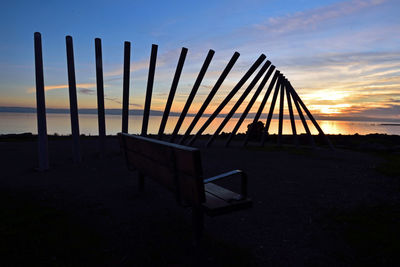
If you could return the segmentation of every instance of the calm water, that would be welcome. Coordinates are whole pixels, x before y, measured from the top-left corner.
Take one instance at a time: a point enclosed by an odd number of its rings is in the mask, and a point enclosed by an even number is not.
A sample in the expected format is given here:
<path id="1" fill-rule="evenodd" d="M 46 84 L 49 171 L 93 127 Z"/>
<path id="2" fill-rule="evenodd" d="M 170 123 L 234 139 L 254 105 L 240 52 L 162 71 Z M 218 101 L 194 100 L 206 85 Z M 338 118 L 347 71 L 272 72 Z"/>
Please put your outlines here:
<path id="1" fill-rule="evenodd" d="M 319 120 L 318 122 L 325 133 L 330 134 L 365 134 L 376 133 L 400 135 L 400 126 L 394 126 L 380 125 L 385 122 L 366 122 L 344 121 L 329 121 Z M 0 134 L 17 133 L 21 133 L 28 132 L 37 133 L 36 114 L 32 113 L 0 113 Z M 47 121 L 48 133 L 52 134 L 56 133 L 66 135 L 71 134 L 70 125 L 70 119 L 69 114 L 47 114 Z M 93 114 L 83 114 L 79 115 L 80 127 L 80 132 L 84 134 L 97 135 L 97 115 Z M 106 115 L 106 128 L 107 134 L 115 134 L 121 131 L 121 116 L 115 115 Z M 140 133 L 142 122 L 142 116 L 130 116 L 129 123 L 129 133 Z M 148 132 L 157 134 L 161 119 L 161 116 L 150 117 Z M 165 133 L 171 133 L 179 117 L 170 117 L 166 126 Z M 223 120 L 223 118 L 216 118 L 213 122 L 204 133 L 213 133 Z M 225 127 L 223 131 L 230 132 L 234 127 L 239 119 L 233 118 Z M 184 132 L 194 117 L 187 117 L 182 125 L 180 133 Z M 277 133 L 278 129 L 278 120 L 272 120 L 270 129 L 270 133 Z M 283 127 L 283 132 L 287 134 L 291 133 L 290 121 L 285 119 Z M 246 132 L 248 124 L 252 122 L 252 119 L 246 119 L 240 128 L 238 132 Z M 202 118 L 197 124 L 194 130 L 195 133 L 208 118 Z M 297 131 L 301 133 L 305 132 L 300 121 L 296 121 Z M 318 133 L 316 129 L 309 123 L 310 128 L 314 135 Z"/>

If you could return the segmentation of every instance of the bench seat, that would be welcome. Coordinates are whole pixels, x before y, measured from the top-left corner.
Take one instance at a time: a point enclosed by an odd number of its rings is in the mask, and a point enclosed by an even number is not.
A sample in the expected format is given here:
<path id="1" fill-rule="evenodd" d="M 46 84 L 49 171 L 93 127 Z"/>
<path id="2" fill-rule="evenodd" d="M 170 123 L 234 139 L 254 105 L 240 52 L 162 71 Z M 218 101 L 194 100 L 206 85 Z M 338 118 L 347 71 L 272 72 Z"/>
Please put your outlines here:
<path id="1" fill-rule="evenodd" d="M 239 194 L 217 185 L 213 183 L 208 183 L 204 185 L 205 189 L 205 193 L 206 199 L 205 203 L 201 203 L 205 213 L 210 216 L 215 216 L 227 213 L 238 210 L 249 208 L 252 206 L 252 200 L 248 198 L 243 198 L 243 196 Z"/>

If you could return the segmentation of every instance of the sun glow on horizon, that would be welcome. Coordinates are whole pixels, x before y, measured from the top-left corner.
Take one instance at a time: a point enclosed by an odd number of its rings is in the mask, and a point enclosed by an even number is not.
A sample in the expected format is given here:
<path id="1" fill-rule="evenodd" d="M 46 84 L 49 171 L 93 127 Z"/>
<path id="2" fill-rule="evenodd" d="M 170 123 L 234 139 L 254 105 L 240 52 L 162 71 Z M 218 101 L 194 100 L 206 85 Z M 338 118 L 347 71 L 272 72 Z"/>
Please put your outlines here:
<path id="1" fill-rule="evenodd" d="M 336 104 L 334 105 L 310 105 L 310 109 L 314 110 L 321 114 L 328 114 L 326 115 L 333 114 L 340 114 L 344 113 L 344 110 L 352 106 L 349 104 Z"/>
<path id="2" fill-rule="evenodd" d="M 335 91 L 328 89 L 324 89 L 326 90 L 320 90 L 315 92 L 309 93 L 302 98 L 307 99 L 308 99 L 316 101 L 321 101 L 319 100 L 328 101 L 336 101 L 341 100 L 347 97 L 349 97 L 350 93 L 345 91 Z"/>

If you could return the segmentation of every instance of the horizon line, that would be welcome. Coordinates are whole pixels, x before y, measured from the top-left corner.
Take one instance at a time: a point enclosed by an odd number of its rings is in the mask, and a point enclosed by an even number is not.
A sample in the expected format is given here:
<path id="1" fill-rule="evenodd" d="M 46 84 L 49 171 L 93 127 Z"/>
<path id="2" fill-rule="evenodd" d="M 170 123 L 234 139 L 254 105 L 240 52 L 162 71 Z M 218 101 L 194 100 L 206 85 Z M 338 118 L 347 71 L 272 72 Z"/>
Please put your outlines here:
<path id="1" fill-rule="evenodd" d="M 375 117 L 339 116 L 326 116 L 318 114 L 314 116 L 317 120 L 342 121 L 366 121 L 375 122 L 373 121 L 382 122 L 396 122 L 400 123 L 400 119 L 388 118 Z M 10 107 L 4 106 L 0 106 L 0 113 L 36 113 L 36 108 L 32 107 L 22 107 L 14 106 Z M 46 113 L 55 114 L 69 114 L 70 110 L 67 108 L 46 108 Z M 97 115 L 97 108 L 81 108 L 77 110 L 81 114 L 86 114 Z M 109 109 L 105 109 L 106 115 L 122 115 L 122 109 L 116 108 Z M 143 115 L 143 109 L 129 109 L 129 115 L 135 115 L 133 116 Z M 162 116 L 164 112 L 159 110 L 154 110 L 150 109 L 150 115 L 155 116 Z M 170 112 L 169 116 L 175 117 L 179 117 L 181 113 L 179 112 Z M 247 119 L 254 118 L 255 113 L 248 113 Z M 239 118 L 243 113 L 236 113 L 232 118 Z M 196 116 L 196 113 L 187 113 L 187 117 L 192 117 Z M 221 113 L 216 117 L 225 117 L 228 113 Z M 211 116 L 211 114 L 205 113 L 202 116 L 207 117 Z M 289 114 L 284 114 L 284 118 L 287 119 L 289 118 Z M 267 114 L 263 114 L 260 118 L 267 118 Z M 278 117 L 278 113 L 274 113 L 273 118 Z M 296 114 L 295 117 L 299 117 Z"/>

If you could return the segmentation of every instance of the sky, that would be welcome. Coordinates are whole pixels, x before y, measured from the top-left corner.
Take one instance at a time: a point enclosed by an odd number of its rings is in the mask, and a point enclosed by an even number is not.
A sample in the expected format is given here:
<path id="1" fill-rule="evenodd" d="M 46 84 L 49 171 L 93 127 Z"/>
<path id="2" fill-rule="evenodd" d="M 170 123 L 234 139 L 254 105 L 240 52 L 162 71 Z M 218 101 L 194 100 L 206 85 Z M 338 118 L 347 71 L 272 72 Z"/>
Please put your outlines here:
<path id="1" fill-rule="evenodd" d="M 394 0 L 307 1 L 303 0 L 191 1 L 40 1 L 14 1 L 3 2 L 0 24 L 0 106 L 13 107 L 35 107 L 35 86 L 33 34 L 39 31 L 42 35 L 46 105 L 50 108 L 69 108 L 65 44 L 65 35 L 73 36 L 79 108 L 96 108 L 96 88 L 94 38 L 102 38 L 103 54 L 105 108 L 121 108 L 123 53 L 124 40 L 132 42 L 131 66 L 130 109 L 143 109 L 149 64 L 151 45 L 158 44 L 158 53 L 151 109 L 163 111 L 182 46 L 189 49 L 171 111 L 180 113 L 209 49 L 216 50 L 213 59 L 189 112 L 196 112 L 235 51 L 241 55 L 206 112 L 211 113 L 261 54 L 265 54 L 270 61 L 286 76 L 313 114 L 322 117 L 355 119 L 359 118 L 394 119 L 400 120 L 400 15 L 400 1 Z M 227 113 L 244 90 L 245 85 L 223 111 Z M 252 92 L 238 111 L 243 111 L 251 97 Z M 257 103 L 251 111 L 257 111 Z"/>

